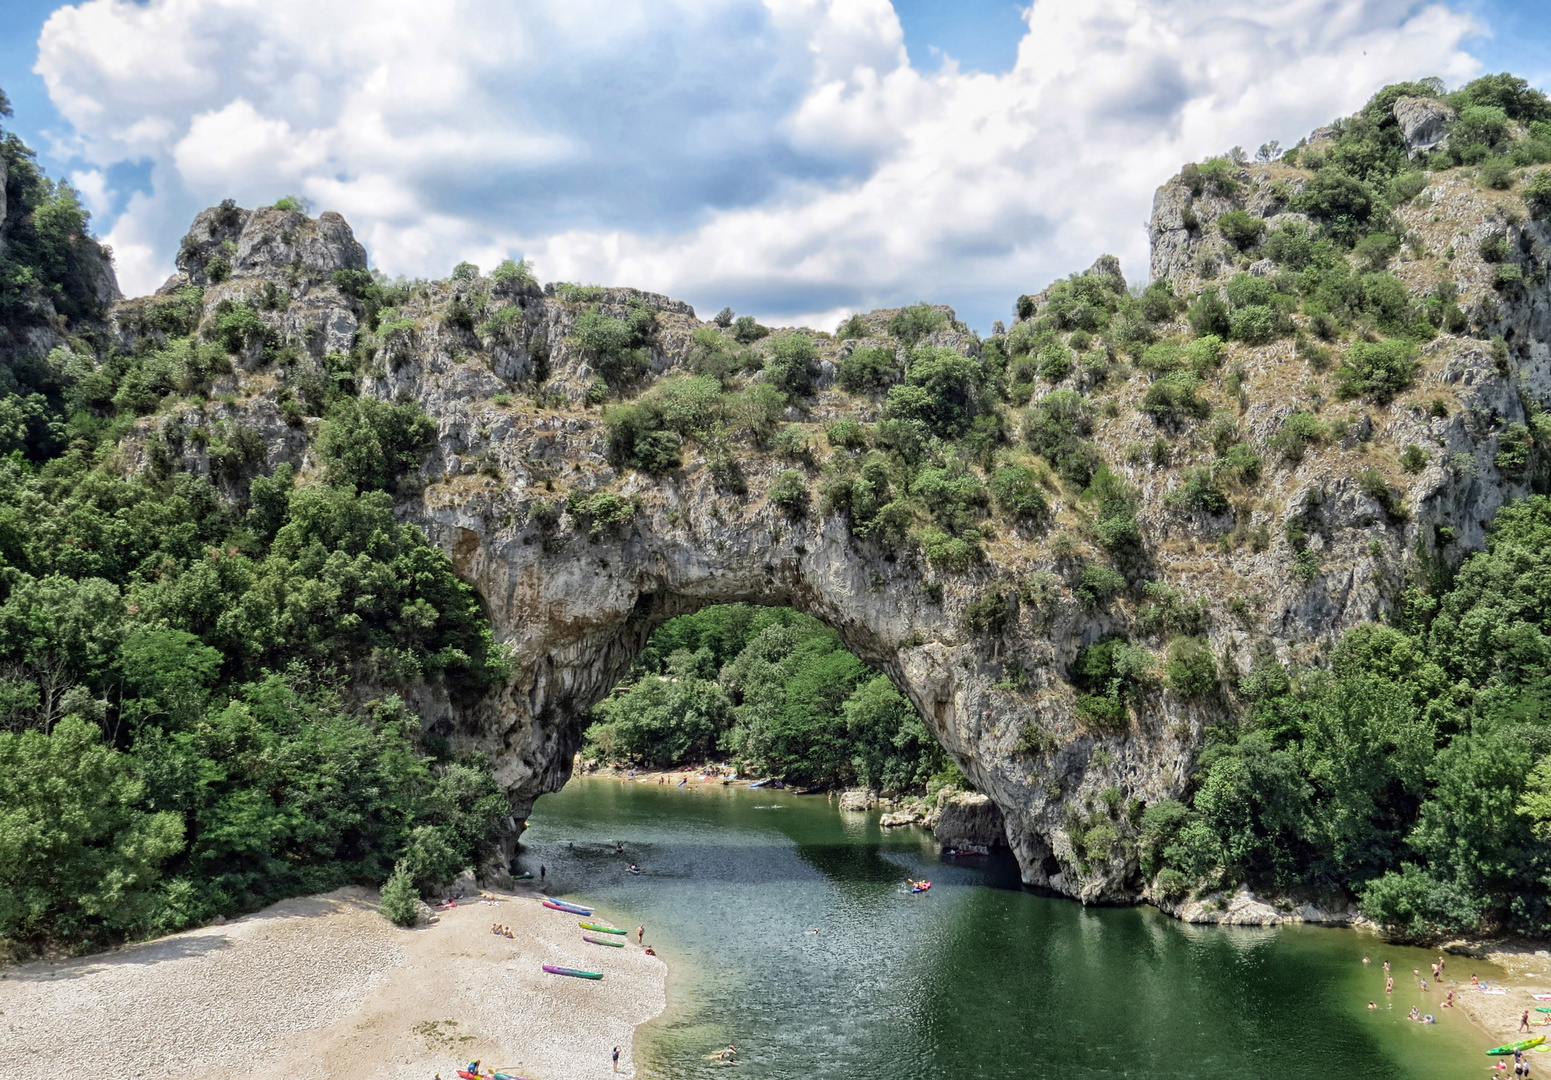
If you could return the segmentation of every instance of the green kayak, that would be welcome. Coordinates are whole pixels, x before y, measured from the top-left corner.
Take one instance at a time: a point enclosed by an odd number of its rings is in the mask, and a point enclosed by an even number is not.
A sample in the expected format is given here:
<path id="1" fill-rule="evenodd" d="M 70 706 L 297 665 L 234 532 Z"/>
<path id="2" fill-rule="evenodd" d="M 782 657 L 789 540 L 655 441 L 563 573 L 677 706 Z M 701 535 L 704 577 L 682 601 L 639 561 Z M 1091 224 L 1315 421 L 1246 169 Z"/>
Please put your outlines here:
<path id="1" fill-rule="evenodd" d="M 1533 1038 L 1493 1048 L 1485 1052 L 1489 1056 L 1499 1056 L 1512 1054 L 1517 1051 L 1527 1050 L 1537 1047 L 1546 1041 L 1546 1036 L 1542 1035 Z"/>
<path id="2" fill-rule="evenodd" d="M 621 948 L 626 947 L 624 942 L 593 937 L 589 935 L 584 935 L 583 940 L 597 945 Z"/>
<path id="3" fill-rule="evenodd" d="M 582 929 L 598 932 L 619 935 L 627 934 L 626 930 L 609 927 L 587 922 L 580 922 L 579 925 Z"/>

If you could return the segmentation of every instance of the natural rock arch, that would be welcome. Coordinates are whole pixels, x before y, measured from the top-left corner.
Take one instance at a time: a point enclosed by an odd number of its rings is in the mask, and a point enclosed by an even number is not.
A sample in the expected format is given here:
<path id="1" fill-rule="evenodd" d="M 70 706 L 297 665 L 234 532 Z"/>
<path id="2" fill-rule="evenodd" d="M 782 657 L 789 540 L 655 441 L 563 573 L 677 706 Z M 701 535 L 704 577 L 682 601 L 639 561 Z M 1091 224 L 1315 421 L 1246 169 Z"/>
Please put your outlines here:
<path id="1" fill-rule="evenodd" d="M 311 483 L 313 414 L 296 417 L 293 383 L 328 378 L 330 357 L 355 349 L 362 396 L 416 402 L 437 426 L 416 478 L 399 490 L 398 513 L 421 526 L 483 598 L 513 675 L 472 703 L 437 687 L 408 688 L 423 718 L 457 748 L 487 752 L 512 802 L 514 842 L 535 798 L 566 781 L 583 713 L 614 685 L 656 624 L 702 605 L 739 600 L 792 606 L 832 625 L 856 654 L 886 672 L 974 784 L 1000 807 L 1025 880 L 1091 901 L 1143 896 L 1133 839 L 1136 810 L 1184 793 L 1204 727 L 1233 708 L 1222 696 L 1186 699 L 1157 684 L 1133 694 L 1124 715 L 1101 727 L 1080 717 L 1068 670 L 1080 647 L 1118 631 L 1160 651 L 1169 632 L 1143 628 L 1138 596 L 1096 605 L 1079 597 L 1079 567 L 1108 562 L 1080 496 L 1052 481 L 1048 529 L 998 518 L 980 563 L 954 570 L 931 567 L 909 542 L 888 550 L 854 536 L 846 515 L 816 505 L 795 521 L 768 499 L 791 459 L 734 439 L 716 451 L 738 455 L 749 491 L 730 497 L 711 483 L 711 447 L 686 443 L 681 467 L 657 478 L 626 469 L 608 454 L 602 416 L 588 404 L 597 375 L 573 331 L 585 310 L 623 316 L 649 309 L 654 327 L 637 390 L 690 368 L 693 333 L 706 328 L 688 305 L 635 290 L 539 286 L 513 276 L 418 283 L 397 300 L 392 333 L 371 331 L 372 314 L 337 274 L 361 274 L 367 257 L 340 216 L 222 207 L 201 213 L 161 294 L 200 285 L 204 319 L 228 303 L 249 303 L 290 355 L 282 375 L 253 344 L 204 402 L 145 419 L 121 447 L 124 468 L 145 468 L 156 424 L 218 421 L 250 428 L 265 445 L 264 469 L 289 461 Z M 1551 403 L 1550 307 L 1537 290 L 1509 302 L 1481 284 L 1468 300 L 1486 332 L 1510 343 L 1502 359 L 1468 337 L 1442 342 L 1425 356 L 1417 393 L 1450 397 L 1446 418 L 1413 403 L 1368 406 L 1338 443 L 1295 464 L 1270 459 L 1249 501 L 1226 512 L 1183 511 L 1167 498 L 1181 479 L 1131 452 L 1160 431 L 1141 408 L 1146 380 L 1112 381 L 1090 445 L 1132 491 L 1148 576 L 1205 606 L 1213 655 L 1245 671 L 1258 653 L 1315 661 L 1347 627 L 1384 613 L 1403 586 L 1411 552 L 1443 559 L 1442 529 L 1451 531 L 1451 557 L 1481 545 L 1485 526 L 1503 501 L 1528 490 L 1528 481 L 1497 467 L 1502 428 Z M 1239 437 L 1268 455 L 1306 367 L 1288 342 L 1234 350 L 1236 394 L 1214 385 L 1212 406 L 1235 416 Z M 879 420 L 881 399 L 834 389 L 835 366 L 857 346 L 897 347 L 886 311 L 862 316 L 842 340 L 819 335 L 814 392 L 789 407 L 784 420 L 816 429 L 841 418 Z M 1178 178 L 1161 188 L 1154 210 L 1155 271 L 1188 283 L 1208 241 L 1182 224 L 1191 192 Z M 980 358 L 984 343 L 941 307 L 923 343 Z M 126 351 L 156 332 L 143 324 L 148 297 L 118 305 L 112 325 Z M 1438 445 L 1439 462 L 1412 476 L 1393 464 L 1405 445 Z M 1530 223 L 1520 240 L 1543 275 L 1546 226 Z M 1320 549 L 1313 575 L 1296 576 L 1294 534 Z M 205 253 L 231 245 L 230 277 L 211 276 Z M 204 449 L 186 445 L 176 466 L 210 473 Z M 994 628 L 968 617 L 999 597 L 1005 608 Z M 1049 588 L 1031 606 L 1022 586 L 1042 573 Z M 1384 501 L 1359 476 L 1382 464 Z M 614 498 L 614 516 L 589 514 L 587 499 Z M 1118 280 L 1114 259 L 1101 259 L 1089 273 Z M 1018 304 L 1024 322 L 1040 310 L 1044 293 Z M 1249 203 L 1247 211 L 1270 218 L 1277 206 Z"/>
<path id="2" fill-rule="evenodd" d="M 716 494 L 704 469 L 691 468 L 669 483 L 627 483 L 641 501 L 622 535 L 593 541 L 580 529 L 555 538 L 531 523 L 492 528 L 477 499 L 427 507 L 427 532 L 453 554 L 456 569 L 485 598 L 497 637 L 513 649 L 514 678 L 456 723 L 467 747 L 489 753 L 521 819 L 537 796 L 563 786 L 581 738 L 581 714 L 608 694 L 658 625 L 713 603 L 747 602 L 791 607 L 831 625 L 854 654 L 882 670 L 915 705 L 931 731 L 974 785 L 999 805 L 1025 881 L 1091 899 L 1123 898 L 1136 868 L 1123 860 L 1076 875 L 1065 809 L 1067 794 L 1120 787 L 1128 800 L 1151 802 L 1177 794 L 1186 777 L 1201 711 L 1185 706 L 1147 712 L 1141 730 L 1103 738 L 1075 723 L 1067 694 L 998 688 L 1012 653 L 1045 661 L 1030 674 L 1037 684 L 1050 679 L 1080 647 L 1101 635 L 1107 624 L 1068 610 L 1032 634 L 1020 632 L 1015 591 L 1006 631 L 991 638 L 966 631 L 952 604 L 934 602 L 923 588 L 925 568 L 914 559 L 894 559 L 855 540 L 839 517 L 792 519 L 761 498 L 735 499 Z M 1059 748 L 1034 754 L 1020 748 L 1025 722 L 1054 731 Z M 1095 759 L 1092 750 L 1103 742 L 1112 748 Z"/>

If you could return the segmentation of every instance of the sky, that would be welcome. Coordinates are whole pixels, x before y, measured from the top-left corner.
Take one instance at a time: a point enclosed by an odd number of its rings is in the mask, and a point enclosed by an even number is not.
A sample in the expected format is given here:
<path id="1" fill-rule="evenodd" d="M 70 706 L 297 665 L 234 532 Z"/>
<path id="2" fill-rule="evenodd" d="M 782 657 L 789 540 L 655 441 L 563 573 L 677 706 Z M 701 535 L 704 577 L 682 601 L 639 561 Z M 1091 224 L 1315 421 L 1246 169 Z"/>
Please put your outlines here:
<path id="1" fill-rule="evenodd" d="M 1113 252 L 1132 282 L 1147 280 L 1146 222 L 1154 189 L 1187 161 L 1275 139 L 1290 146 L 1314 127 L 1354 110 L 1384 83 L 1436 74 L 1453 87 L 1480 73 L 1510 70 L 1544 89 L 1551 84 L 1551 0 L 952 0 L 298 0 L 0 0 L 0 82 L 16 112 L 4 125 L 33 145 L 51 175 L 70 179 L 93 214 L 93 231 L 113 248 L 122 291 L 139 296 L 163 282 L 193 214 L 227 196 L 253 207 L 291 193 L 348 218 L 376 267 L 393 276 L 443 277 L 463 259 L 490 268 L 505 257 L 527 257 L 542 280 L 631 285 L 689 301 L 704 318 L 726 305 L 770 323 L 830 329 L 850 312 L 926 300 L 950 304 L 978 331 L 1008 316 L 1015 299 Z"/>

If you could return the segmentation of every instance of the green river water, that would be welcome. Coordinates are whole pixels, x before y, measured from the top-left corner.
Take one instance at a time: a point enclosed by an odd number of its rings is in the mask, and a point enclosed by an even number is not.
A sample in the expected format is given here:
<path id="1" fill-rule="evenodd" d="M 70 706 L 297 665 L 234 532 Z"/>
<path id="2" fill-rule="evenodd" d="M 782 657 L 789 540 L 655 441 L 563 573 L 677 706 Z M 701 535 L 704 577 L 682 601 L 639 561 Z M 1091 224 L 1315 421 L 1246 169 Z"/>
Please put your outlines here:
<path id="1" fill-rule="evenodd" d="M 673 788 L 580 778 L 536 803 L 521 860 L 527 870 L 546 864 L 554 893 L 592 905 L 618 926 L 646 925 L 647 938 L 670 965 L 668 1011 L 638 1032 L 635 1060 L 642 1077 L 697 1078 L 728 1071 L 705 1055 L 735 1042 L 741 1064 L 732 1074 L 746 1078 L 844 1077 L 875 1080 L 1029 1077 L 1339 1080 L 1382 1077 L 1424 1080 L 1486 1075 L 1485 1037 L 1409 974 L 1437 955 L 1387 945 L 1363 933 L 1314 927 L 1226 928 L 1187 926 L 1148 908 L 1090 908 L 1022 888 L 1011 856 L 943 861 L 929 832 L 913 828 L 882 830 L 876 813 L 839 813 L 824 798 L 720 785 Z M 1484 968 L 1457 957 L 1445 976 L 1462 981 Z M 930 892 L 912 896 L 901 885 L 907 876 L 934 881 Z M 1413 1003 L 1440 1018 L 1428 1027 L 1405 1019 Z M 1397 992 L 1385 999 L 1381 961 L 1393 965 Z M 624 873 L 627 859 L 641 865 L 641 875 Z"/>

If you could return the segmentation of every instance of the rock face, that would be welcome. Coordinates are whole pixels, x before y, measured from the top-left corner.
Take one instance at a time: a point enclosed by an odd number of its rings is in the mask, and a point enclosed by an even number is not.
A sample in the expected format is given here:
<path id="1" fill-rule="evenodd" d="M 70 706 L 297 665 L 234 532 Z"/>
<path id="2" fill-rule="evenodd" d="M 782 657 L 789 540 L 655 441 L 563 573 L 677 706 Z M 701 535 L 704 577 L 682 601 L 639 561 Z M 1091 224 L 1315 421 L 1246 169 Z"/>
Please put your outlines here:
<path id="1" fill-rule="evenodd" d="M 1270 901 L 1256 896 L 1247 886 L 1242 885 L 1231 894 L 1215 893 L 1178 903 L 1159 898 L 1153 901 L 1160 909 L 1186 923 L 1246 926 L 1272 926 L 1296 923 L 1309 923 L 1331 925 L 1352 925 L 1363 921 L 1356 910 L 1345 898 L 1337 896 L 1298 901 L 1284 900 Z"/>
<path id="2" fill-rule="evenodd" d="M 952 836 L 1010 844 L 1026 880 L 1089 901 L 1133 901 L 1145 895 L 1133 846 L 1111 841 L 1133 829 L 1138 809 L 1182 793 L 1205 729 L 1230 709 L 1221 694 L 1186 699 L 1156 682 L 1118 725 L 1096 726 L 1079 716 L 1067 670 L 1081 647 L 1121 629 L 1162 657 L 1170 629 L 1144 627 L 1135 600 L 1084 604 L 1076 591 L 1089 511 L 1063 491 L 1053 488 L 1050 532 L 1000 524 L 982 563 L 955 573 L 932 568 L 918 554 L 857 538 L 841 514 L 824 514 L 817 498 L 797 517 L 770 502 L 770 486 L 794 459 L 739 444 L 746 495 L 718 491 L 706 448 L 686 443 L 682 467 L 660 478 L 618 470 L 607 457 L 601 412 L 585 404 L 595 362 L 572 334 L 584 311 L 654 313 L 649 379 L 685 372 L 699 321 L 690 306 L 636 290 L 502 284 L 480 277 L 422 284 L 408 293 L 391 324 L 368 330 L 368 311 L 329 280 L 335 270 L 364 268 L 366 256 L 341 217 L 225 206 L 200 214 L 163 294 L 202 284 L 205 318 L 224 300 L 248 302 L 291 351 L 284 369 L 247 354 L 190 421 L 242 425 L 260 433 L 264 469 L 291 461 L 305 482 L 316 473 L 305 434 L 318 420 L 284 411 L 358 334 L 369 358 L 359 377 L 363 395 L 419 403 L 438 432 L 397 509 L 439 545 L 483 599 L 513 673 L 505 684 L 472 703 L 428 686 L 413 703 L 455 750 L 487 753 L 512 803 L 514 844 L 534 799 L 568 780 L 584 713 L 609 692 L 658 625 L 706 605 L 738 601 L 791 606 L 829 623 L 858 656 L 887 673 L 982 796 L 946 814 Z M 1452 559 L 1477 546 L 1500 503 L 1528 491 L 1523 476 L 1498 468 L 1497 451 L 1506 428 L 1551 403 L 1551 297 L 1545 290 L 1551 238 L 1544 225 L 1508 217 L 1494 197 L 1458 177 L 1435 184 L 1429 209 L 1402 207 L 1401 222 L 1435 251 L 1458 247 L 1451 269 L 1472 334 L 1440 336 L 1426 348 L 1418 388 L 1387 407 L 1324 405 L 1344 433 L 1296 463 L 1280 458 L 1270 441 L 1294 407 L 1307 408 L 1308 367 L 1287 339 L 1261 348 L 1230 347 L 1240 395 L 1212 401 L 1267 458 L 1256 492 L 1219 514 L 1181 512 L 1164 499 L 1179 477 L 1128 450 L 1156 438 L 1157 426 L 1137 408 L 1146 386 L 1134 378 L 1105 391 L 1114 409 L 1096 420 L 1093 445 L 1137 493 L 1149 576 L 1163 590 L 1202 602 L 1211 652 L 1227 670 L 1245 671 L 1267 649 L 1283 660 L 1317 661 L 1345 629 L 1390 610 L 1416 551 Z M 1248 263 L 1207 227 L 1221 214 L 1240 207 L 1274 224 L 1303 179 L 1295 170 L 1276 165 L 1248 168 L 1226 193 L 1171 180 L 1154 199 L 1152 272 L 1188 287 L 1202 271 Z M 843 417 L 876 420 L 880 403 L 824 387 L 787 416 L 821 441 L 823 426 Z M 1502 232 L 1530 287 L 1501 294 L 1475 250 L 1489 233 Z M 898 345 L 884 332 L 891 312 L 873 312 L 855 340 L 820 339 L 818 373 L 860 344 Z M 949 314 L 926 342 L 974 355 L 981 342 Z M 175 418 L 147 418 L 122 448 L 125 468 L 144 468 L 150 436 Z M 568 497 L 608 491 L 627 509 L 602 523 Z M 127 347 L 149 333 L 134 300 L 121 305 L 115 323 Z M 1417 296 L 1434 287 L 1437 269 L 1421 259 L 1395 269 Z M 966 611 L 991 600 L 1006 614 L 993 629 L 971 629 Z M 1426 448 L 1426 467 L 1412 475 L 1397 464 L 1405 446 Z M 202 447 L 182 446 L 180 467 L 208 473 Z M 1370 477 L 1377 474 L 1399 494 L 1382 502 Z M 215 258 L 229 264 L 224 281 L 211 278 Z M 1507 340 L 1505 357 L 1488 348 L 1491 335 Z M 1294 531 L 1313 555 L 1299 557 Z"/>
<path id="3" fill-rule="evenodd" d="M 1438 100 L 1416 97 L 1401 97 L 1394 102 L 1393 114 L 1400 126 L 1407 146 L 1409 156 L 1414 159 L 1440 148 L 1446 143 L 1448 129 L 1456 118 L 1455 111 Z"/>
<path id="4" fill-rule="evenodd" d="M 987 796 L 976 793 L 960 793 L 955 795 L 941 807 L 938 819 L 933 831 L 938 841 L 947 846 L 959 847 L 969 845 L 1007 847 L 1006 825 L 1002 812 Z"/>

